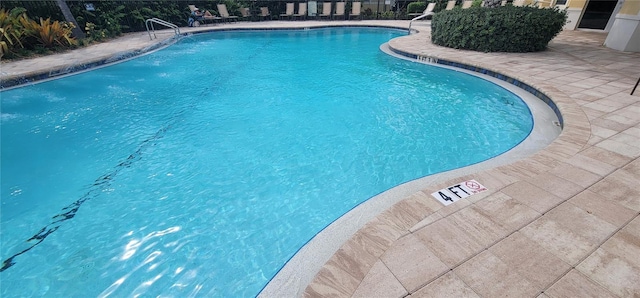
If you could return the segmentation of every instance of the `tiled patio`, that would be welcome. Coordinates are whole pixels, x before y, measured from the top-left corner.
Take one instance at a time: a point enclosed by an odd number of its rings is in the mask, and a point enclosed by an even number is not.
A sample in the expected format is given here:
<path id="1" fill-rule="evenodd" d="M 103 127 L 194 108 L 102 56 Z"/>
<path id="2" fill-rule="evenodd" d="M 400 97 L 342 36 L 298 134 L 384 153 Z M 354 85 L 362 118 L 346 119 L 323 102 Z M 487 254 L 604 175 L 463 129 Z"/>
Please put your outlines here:
<path id="1" fill-rule="evenodd" d="M 262 296 L 347 297 L 488 297 L 503 296 L 528 297 L 640 297 L 640 131 L 640 88 L 633 96 L 629 94 L 640 74 L 640 53 L 623 53 L 603 47 L 604 33 L 573 31 L 561 33 L 544 52 L 522 54 L 469 52 L 438 47 L 430 44 L 428 25 L 418 24 L 419 33 L 394 39 L 389 43 L 391 47 L 402 52 L 475 66 L 507 75 L 529 84 L 547 95 L 555 102 L 563 116 L 564 126 L 562 133 L 551 145 L 533 155 L 506 165 L 434 183 L 398 202 L 365 224 L 322 265 L 299 268 L 300 276 L 286 277 L 267 287 Z M 99 57 L 111 57 L 114 53 L 138 50 L 154 44 L 145 33 L 127 35 L 114 41 L 59 55 L 1 64 L 2 78 L 66 67 Z M 225 24 L 196 30 L 219 29 L 238 27 L 307 27 L 350 24 L 408 27 L 409 21 L 303 22 L 275 22 Z M 472 178 L 486 186 L 488 191 L 465 198 L 445 207 L 429 195 L 437 190 Z M 159 41 L 172 35 L 163 31 Z"/>

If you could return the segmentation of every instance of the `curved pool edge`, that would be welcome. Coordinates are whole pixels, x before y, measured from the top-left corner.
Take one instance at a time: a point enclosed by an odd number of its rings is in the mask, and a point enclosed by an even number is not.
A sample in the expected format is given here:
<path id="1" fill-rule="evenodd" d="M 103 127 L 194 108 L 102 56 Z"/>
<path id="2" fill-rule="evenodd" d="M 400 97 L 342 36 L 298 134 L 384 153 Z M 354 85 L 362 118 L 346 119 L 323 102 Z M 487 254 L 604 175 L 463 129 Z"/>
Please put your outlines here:
<path id="1" fill-rule="evenodd" d="M 440 189 L 468 179 L 477 179 L 491 190 L 470 199 L 463 199 L 446 207 L 436 206 L 436 211 L 447 210 L 444 214 L 452 214 L 497 192 L 505 186 L 528 178 L 528 174 L 535 174 L 547 168 L 546 163 L 558 162 L 548 155 L 570 157 L 579 152 L 588 142 L 590 135 L 590 124 L 585 113 L 569 96 L 551 85 L 537 82 L 516 72 L 495 69 L 490 65 L 473 60 L 473 56 L 484 54 L 467 51 L 469 59 L 462 58 L 459 50 L 443 48 L 431 44 L 427 30 L 418 33 L 393 39 L 388 43 L 391 52 L 422 63 L 433 64 L 440 60 L 442 65 L 478 74 L 489 73 L 487 79 L 526 87 L 526 91 L 549 107 L 562 125 L 562 130 L 558 137 L 536 150 L 517 153 L 522 144 L 499 156 L 481 163 L 415 180 L 390 189 L 362 203 L 332 223 L 301 248 L 264 288 L 258 297 L 298 297 L 310 291 L 318 295 L 326 287 L 326 283 L 338 282 L 330 279 L 336 271 L 346 272 L 339 268 L 350 267 L 365 275 L 356 283 L 362 282 L 373 264 L 343 263 L 341 255 L 354 262 L 363 261 L 362 257 L 354 256 L 354 246 L 361 250 L 371 238 L 380 237 L 389 243 L 381 252 L 371 253 L 379 257 L 397 240 L 408 233 L 420 222 L 441 213 L 417 214 L 407 209 L 408 202 L 420 200 L 423 205 L 425 198 L 437 203 L 429 194 Z M 537 168 L 516 178 L 510 177 L 507 173 L 520 172 L 532 164 Z M 488 175 L 496 182 L 479 178 Z M 439 52 L 428 51 L 437 47 Z M 311 289 L 313 284 L 319 289 Z M 405 214 L 399 217 L 398 212 Z M 403 227 L 398 231 L 397 226 Z"/>
<path id="2" fill-rule="evenodd" d="M 123 62 L 160 50 L 175 43 L 181 38 L 194 34 L 198 34 L 225 31 L 233 31 L 254 30 L 258 31 L 269 30 L 295 30 L 316 29 L 340 27 L 360 27 L 383 28 L 401 30 L 408 29 L 399 22 L 392 22 L 385 24 L 363 21 L 357 24 L 351 21 L 323 22 L 291 22 L 269 21 L 271 22 L 247 23 L 240 22 L 229 26 L 219 26 L 187 28 L 181 28 L 180 35 L 174 35 L 172 29 L 158 30 L 156 35 L 161 36 L 154 39 L 150 39 L 147 32 L 138 32 L 126 34 L 121 38 L 133 40 L 116 46 L 116 50 L 109 48 L 105 50 L 92 51 L 92 48 L 96 48 L 109 43 L 108 41 L 97 45 L 71 50 L 70 52 L 57 54 L 61 56 L 68 55 L 70 58 L 54 61 L 55 66 L 25 70 L 11 66 L 8 72 L 6 63 L 24 64 L 28 65 L 30 60 L 38 61 L 37 64 L 49 64 L 53 62 L 48 59 L 57 55 L 53 55 L 15 61 L 4 62 L 3 68 L 0 74 L 0 92 L 24 86 L 48 81 Z M 79 52 L 85 52 L 82 59 L 71 58 L 73 56 L 77 56 Z M 144 41 L 135 41 L 135 39 L 143 39 Z"/>
<path id="3" fill-rule="evenodd" d="M 119 51 L 115 53 L 108 53 L 94 57 L 89 56 L 79 61 L 75 61 L 72 59 L 67 63 L 57 65 L 23 73 L 13 74 L 7 74 L 3 72 L 0 78 L 0 91 L 5 91 L 21 87 L 27 85 L 40 83 L 72 75 L 74 75 L 123 62 L 158 51 L 175 43 L 179 38 L 177 35 L 172 37 L 155 41 L 141 47 Z"/>

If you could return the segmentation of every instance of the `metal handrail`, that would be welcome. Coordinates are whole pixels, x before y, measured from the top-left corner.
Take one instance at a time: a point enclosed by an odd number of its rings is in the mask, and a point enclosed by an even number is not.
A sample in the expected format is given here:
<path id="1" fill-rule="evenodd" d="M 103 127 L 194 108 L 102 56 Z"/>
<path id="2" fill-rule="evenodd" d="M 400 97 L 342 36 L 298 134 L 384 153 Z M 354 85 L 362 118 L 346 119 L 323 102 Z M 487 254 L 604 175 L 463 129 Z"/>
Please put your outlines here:
<path id="1" fill-rule="evenodd" d="M 432 16 L 434 14 L 431 12 L 414 18 L 410 21 L 408 32 L 409 36 L 411 34 L 411 30 L 412 22 L 418 20 L 419 20 L 428 16 Z"/>
<path id="2" fill-rule="evenodd" d="M 150 38 L 152 40 L 157 37 L 155 33 L 155 29 L 153 24 L 156 23 L 174 29 L 174 33 L 177 35 L 180 35 L 180 31 L 179 27 L 174 24 L 171 23 L 158 18 L 150 18 L 145 21 L 145 25 Z M 149 24 L 151 24 L 151 29 L 150 31 Z M 151 36 L 151 32 L 153 32 L 153 37 Z"/>

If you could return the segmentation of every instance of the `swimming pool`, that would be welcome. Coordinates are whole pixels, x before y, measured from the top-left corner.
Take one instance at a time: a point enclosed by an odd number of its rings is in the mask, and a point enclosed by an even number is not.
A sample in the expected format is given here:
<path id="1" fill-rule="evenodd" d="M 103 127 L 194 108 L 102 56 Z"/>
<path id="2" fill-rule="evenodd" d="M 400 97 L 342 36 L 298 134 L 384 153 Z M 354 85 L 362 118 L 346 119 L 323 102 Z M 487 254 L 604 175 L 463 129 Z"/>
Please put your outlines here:
<path id="1" fill-rule="evenodd" d="M 221 32 L 191 36 L 170 48 L 121 64 L 54 81 L 2 93 L 2 261 L 30 247 L 34 247 L 12 259 L 14 264 L 2 272 L 3 296 L 45 295 L 49 296 L 146 295 L 254 296 L 300 247 L 326 225 L 361 202 L 385 190 L 412 179 L 482 161 L 512 148 L 528 135 L 532 125 L 530 112 L 518 97 L 495 85 L 463 73 L 398 60 L 381 53 L 377 46 L 403 33 L 393 30 L 348 28 L 295 31 Z"/>

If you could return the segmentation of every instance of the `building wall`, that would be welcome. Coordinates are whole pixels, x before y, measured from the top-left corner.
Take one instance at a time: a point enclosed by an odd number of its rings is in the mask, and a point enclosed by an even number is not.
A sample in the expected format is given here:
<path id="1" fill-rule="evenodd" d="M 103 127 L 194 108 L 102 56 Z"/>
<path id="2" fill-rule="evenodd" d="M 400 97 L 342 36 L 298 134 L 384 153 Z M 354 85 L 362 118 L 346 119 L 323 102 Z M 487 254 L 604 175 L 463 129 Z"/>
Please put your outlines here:
<path id="1" fill-rule="evenodd" d="M 583 11 L 586 8 L 587 0 L 569 0 L 566 7 L 567 9 L 568 21 L 563 28 L 563 30 L 573 30 L 577 29 L 578 24 Z"/>
<path id="2" fill-rule="evenodd" d="M 632 52 L 640 52 L 640 0 L 628 0 L 624 2 L 619 13 L 615 16 L 615 20 L 605 41 L 605 46 L 616 50 Z"/>
<path id="3" fill-rule="evenodd" d="M 623 5 L 619 13 L 621 14 L 632 15 L 637 15 L 640 11 L 640 0 L 626 0 Z"/>

